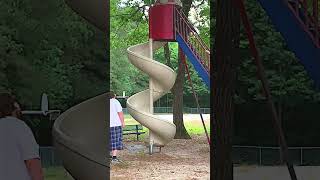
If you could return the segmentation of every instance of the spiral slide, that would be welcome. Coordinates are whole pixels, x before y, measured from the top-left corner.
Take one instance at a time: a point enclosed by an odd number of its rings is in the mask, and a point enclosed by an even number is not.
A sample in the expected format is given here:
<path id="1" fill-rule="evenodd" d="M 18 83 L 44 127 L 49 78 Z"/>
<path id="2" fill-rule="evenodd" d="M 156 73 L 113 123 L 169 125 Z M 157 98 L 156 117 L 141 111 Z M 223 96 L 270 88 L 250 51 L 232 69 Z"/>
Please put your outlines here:
<path id="1" fill-rule="evenodd" d="M 94 97 L 75 106 L 65 112 L 57 118 L 54 124 L 52 132 L 53 136 L 53 143 L 60 159 L 62 159 L 63 165 L 75 180 L 105 180 L 109 179 L 108 172 L 109 167 L 108 134 L 107 134 L 109 127 L 107 127 L 108 107 L 106 94 L 103 94 L 96 97 Z M 107 18 L 108 2 L 105 0 L 66 0 L 66 3 L 77 13 L 99 29 L 104 32 L 107 32 L 108 23 Z"/>
<path id="2" fill-rule="evenodd" d="M 92 98 L 77 105 L 68 110 L 56 119 L 53 129 L 54 145 L 56 150 L 63 162 L 65 168 L 76 180 L 88 180 L 92 179 L 101 180 L 105 180 L 107 176 L 107 168 L 109 167 L 108 158 L 107 131 L 108 129 L 106 125 L 108 115 L 107 112 L 107 96 L 105 94 Z"/>
<path id="3" fill-rule="evenodd" d="M 133 95 L 127 99 L 127 107 L 128 111 L 134 119 L 149 129 L 150 137 L 149 141 L 156 146 L 163 146 L 170 142 L 174 137 L 176 130 L 176 126 L 171 122 L 167 120 L 159 118 L 150 113 L 149 106 L 150 108 L 150 88 L 143 91 Z M 129 61 L 140 70 L 147 74 L 152 82 L 153 91 L 151 91 L 153 102 L 157 100 L 170 91 L 174 84 L 176 77 L 175 72 L 169 67 L 150 58 L 149 52 L 150 50 L 149 46 L 149 42 L 145 43 L 132 46 L 127 49 Z M 152 46 L 154 51 L 162 47 L 167 42 L 154 41 Z"/>

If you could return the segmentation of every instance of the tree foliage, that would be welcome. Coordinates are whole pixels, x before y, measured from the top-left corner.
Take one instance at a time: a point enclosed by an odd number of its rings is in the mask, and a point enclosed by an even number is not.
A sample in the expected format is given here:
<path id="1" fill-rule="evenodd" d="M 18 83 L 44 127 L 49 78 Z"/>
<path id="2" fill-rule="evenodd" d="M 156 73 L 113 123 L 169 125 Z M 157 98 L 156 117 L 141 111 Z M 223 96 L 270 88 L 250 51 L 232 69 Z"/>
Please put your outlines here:
<path id="1" fill-rule="evenodd" d="M 26 108 L 39 108 L 40 95 L 44 92 L 48 94 L 51 108 L 65 109 L 82 100 L 100 93 L 104 92 L 106 77 L 106 69 L 96 68 L 90 70 L 90 63 L 106 65 L 106 52 L 102 43 L 104 42 L 103 33 L 98 31 L 77 15 L 61 0 L 49 0 L 44 3 L 38 0 L 16 0 L 12 1 L 6 0 L 2 0 L 0 5 L 0 90 L 10 91 L 17 95 Z M 98 81 L 96 84 L 90 84 L 90 88 L 84 86 L 84 84 L 89 83 L 92 78 Z M 82 84 L 77 82 L 79 77 L 82 77 Z M 82 91 L 87 91 L 87 93 L 82 93 Z"/>

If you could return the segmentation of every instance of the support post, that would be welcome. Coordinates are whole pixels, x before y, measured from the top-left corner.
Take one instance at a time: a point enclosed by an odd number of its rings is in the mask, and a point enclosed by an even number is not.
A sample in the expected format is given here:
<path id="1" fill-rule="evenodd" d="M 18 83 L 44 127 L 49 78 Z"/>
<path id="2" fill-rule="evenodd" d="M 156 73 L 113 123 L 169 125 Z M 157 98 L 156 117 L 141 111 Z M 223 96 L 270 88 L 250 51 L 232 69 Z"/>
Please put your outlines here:
<path id="1" fill-rule="evenodd" d="M 263 148 L 259 147 L 259 165 L 262 165 L 262 149 Z"/>
<path id="2" fill-rule="evenodd" d="M 150 102 L 149 107 L 149 111 L 152 115 L 153 113 L 153 85 L 152 80 L 153 79 L 149 78 L 149 86 L 150 96 L 149 101 L 150 99 L 149 104 Z M 149 55 L 150 59 L 153 59 L 153 39 L 150 38 L 149 41 Z"/>
<path id="3" fill-rule="evenodd" d="M 302 167 L 303 163 L 303 148 L 301 146 L 300 151 L 300 164 Z"/>
<path id="4" fill-rule="evenodd" d="M 154 113 L 153 106 L 153 83 L 151 78 L 149 78 L 149 93 L 150 91 L 149 98 L 149 110 L 150 114 L 153 114 Z M 151 131 L 149 131 L 149 154 L 151 155 L 153 152 L 153 146 L 154 142 Z M 153 39 L 150 38 L 149 41 L 149 55 L 150 59 L 153 59 Z"/>

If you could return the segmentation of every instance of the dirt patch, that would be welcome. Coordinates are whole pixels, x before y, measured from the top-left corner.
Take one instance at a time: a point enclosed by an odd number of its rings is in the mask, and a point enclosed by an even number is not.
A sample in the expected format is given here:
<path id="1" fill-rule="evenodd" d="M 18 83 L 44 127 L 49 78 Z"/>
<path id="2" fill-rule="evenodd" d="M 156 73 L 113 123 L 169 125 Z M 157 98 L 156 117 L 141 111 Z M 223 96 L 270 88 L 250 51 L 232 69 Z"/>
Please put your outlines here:
<path id="1" fill-rule="evenodd" d="M 160 179 L 177 180 L 181 179 L 186 180 L 203 180 L 210 179 L 210 156 L 209 145 L 207 144 L 205 135 L 194 135 L 191 140 L 179 140 L 175 139 L 167 145 L 159 152 L 149 156 L 147 146 L 143 151 L 132 153 L 126 148 L 119 153 L 119 158 L 124 162 L 122 163 L 111 166 L 111 180 L 134 179 L 138 180 L 141 179 Z M 128 146 L 137 145 L 145 145 L 145 142 L 125 141 L 124 144 Z M 157 147 L 155 151 L 159 151 Z"/>

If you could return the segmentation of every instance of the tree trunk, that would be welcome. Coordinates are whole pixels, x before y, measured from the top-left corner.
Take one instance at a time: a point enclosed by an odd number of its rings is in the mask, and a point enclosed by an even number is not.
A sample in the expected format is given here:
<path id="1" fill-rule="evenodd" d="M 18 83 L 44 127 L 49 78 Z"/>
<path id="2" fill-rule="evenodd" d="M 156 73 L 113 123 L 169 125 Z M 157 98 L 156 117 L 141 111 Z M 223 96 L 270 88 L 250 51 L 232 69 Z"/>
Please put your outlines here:
<path id="1" fill-rule="evenodd" d="M 179 59 L 178 71 L 176 81 L 172 89 L 173 97 L 173 121 L 176 126 L 176 132 L 175 139 L 189 139 L 191 138 L 186 129 L 184 125 L 183 116 L 183 89 L 185 73 L 185 68 L 180 58 L 181 56 L 181 51 L 179 47 L 179 51 L 178 55 Z M 192 0 L 182 0 L 184 14 L 185 13 L 187 16 L 190 9 L 192 3 Z"/>
<path id="2" fill-rule="evenodd" d="M 185 67 L 181 60 L 184 55 L 179 47 L 178 57 L 179 56 L 179 64 L 176 82 L 175 83 L 172 89 L 172 92 L 174 96 L 173 103 L 173 121 L 177 128 L 176 130 L 175 139 L 191 139 L 191 138 L 186 129 L 184 125 L 183 116 L 183 89 L 185 73 Z"/>
<path id="3" fill-rule="evenodd" d="M 216 57 L 213 62 L 213 81 L 212 85 L 213 91 L 213 110 L 214 114 L 213 121 L 213 168 L 213 179 L 220 180 L 232 180 L 233 178 L 232 145 L 234 103 L 233 98 L 235 91 L 235 83 L 237 76 L 236 72 L 240 62 L 239 56 L 240 16 L 238 10 L 234 5 L 232 0 L 217 0 L 216 13 L 216 27 L 217 29 L 215 45 L 216 49 Z"/>
<path id="4" fill-rule="evenodd" d="M 174 124 L 177 126 L 175 138 L 178 139 L 189 139 L 191 138 L 189 134 L 187 132 L 183 122 L 183 97 L 183 91 L 178 92 L 181 88 L 183 90 L 184 75 L 185 69 L 184 70 L 184 65 L 179 63 L 177 79 L 181 79 L 178 81 L 176 81 L 174 86 L 172 89 L 172 93 L 174 94 L 173 105 L 173 114 Z M 164 54 L 166 61 L 166 65 L 170 67 L 172 67 L 172 65 L 170 57 L 170 51 L 169 46 L 167 43 L 164 47 Z M 179 47 L 179 51 L 178 53 L 179 57 L 182 55 Z"/>
<path id="5" fill-rule="evenodd" d="M 171 57 L 170 53 L 169 44 L 168 43 L 164 45 L 164 54 L 166 62 L 166 65 L 170 67 L 171 68 L 172 68 Z"/>

